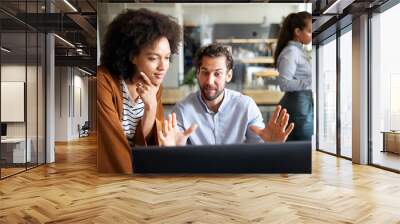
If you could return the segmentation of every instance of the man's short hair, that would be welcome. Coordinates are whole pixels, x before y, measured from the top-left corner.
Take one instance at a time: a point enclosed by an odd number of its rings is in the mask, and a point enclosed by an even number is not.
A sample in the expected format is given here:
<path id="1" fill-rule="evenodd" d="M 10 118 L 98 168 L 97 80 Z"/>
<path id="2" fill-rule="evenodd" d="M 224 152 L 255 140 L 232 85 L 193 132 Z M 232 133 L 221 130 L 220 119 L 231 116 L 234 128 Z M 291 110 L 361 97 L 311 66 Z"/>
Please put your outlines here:
<path id="1" fill-rule="evenodd" d="M 223 56 L 225 56 L 226 60 L 226 65 L 228 69 L 229 70 L 233 68 L 233 59 L 232 54 L 228 47 L 221 44 L 215 43 L 208 45 L 200 48 L 197 52 L 194 59 L 194 63 L 196 67 L 196 71 L 198 72 L 201 66 L 202 60 L 204 56 L 210 57 L 213 58 Z"/>

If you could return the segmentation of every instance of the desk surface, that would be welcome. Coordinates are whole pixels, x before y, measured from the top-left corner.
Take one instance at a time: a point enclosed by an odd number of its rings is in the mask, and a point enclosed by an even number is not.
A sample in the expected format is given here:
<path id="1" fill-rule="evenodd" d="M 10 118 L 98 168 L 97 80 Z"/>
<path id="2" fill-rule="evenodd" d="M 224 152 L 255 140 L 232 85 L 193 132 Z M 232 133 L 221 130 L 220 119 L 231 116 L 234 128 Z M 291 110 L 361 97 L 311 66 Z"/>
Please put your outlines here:
<path id="1" fill-rule="evenodd" d="M 8 138 L 4 139 L 1 139 L 1 143 L 16 143 L 25 142 L 25 138 Z M 26 140 L 29 141 L 29 138 Z"/>
<path id="2" fill-rule="evenodd" d="M 400 134 L 400 131 L 383 131 L 380 133 L 389 134 Z"/>
<path id="3" fill-rule="evenodd" d="M 285 92 L 267 90 L 265 89 L 244 89 L 243 88 L 242 93 L 249 96 L 253 98 L 255 102 L 259 105 L 275 105 L 279 103 Z M 185 88 L 165 88 L 163 91 L 162 100 L 163 104 L 168 104 L 173 105 L 177 102 L 185 98 L 190 92 L 191 91 Z"/>

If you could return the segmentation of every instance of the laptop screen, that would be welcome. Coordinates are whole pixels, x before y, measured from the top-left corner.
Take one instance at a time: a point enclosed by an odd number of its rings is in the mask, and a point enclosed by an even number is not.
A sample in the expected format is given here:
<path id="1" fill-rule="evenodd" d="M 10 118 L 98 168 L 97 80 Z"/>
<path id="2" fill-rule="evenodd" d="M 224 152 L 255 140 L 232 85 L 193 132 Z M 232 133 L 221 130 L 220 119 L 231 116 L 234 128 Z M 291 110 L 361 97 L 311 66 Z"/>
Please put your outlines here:
<path id="1" fill-rule="evenodd" d="M 290 142 L 282 144 L 250 144 L 216 145 L 188 146 L 178 147 L 159 147 L 155 146 L 145 147 L 134 147 L 132 150 L 133 173 L 311 173 L 311 142 Z"/>

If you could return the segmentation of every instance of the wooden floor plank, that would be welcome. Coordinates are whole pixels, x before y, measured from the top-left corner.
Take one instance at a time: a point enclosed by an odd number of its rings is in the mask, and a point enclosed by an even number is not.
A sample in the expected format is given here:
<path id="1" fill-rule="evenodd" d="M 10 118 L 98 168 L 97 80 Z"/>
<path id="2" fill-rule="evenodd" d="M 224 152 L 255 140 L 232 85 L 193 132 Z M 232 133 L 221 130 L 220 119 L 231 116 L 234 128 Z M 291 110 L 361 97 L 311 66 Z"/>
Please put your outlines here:
<path id="1" fill-rule="evenodd" d="M 277 174 L 229 175 L 128 175 L 100 174 L 96 172 L 96 141 L 94 136 L 77 141 L 56 144 L 56 163 L 42 166 L 0 181 L 0 223 L 400 223 L 400 175 L 373 167 L 352 164 L 350 161 L 341 159 L 319 152 L 313 152 L 313 173 L 309 175 L 281 175 Z"/>

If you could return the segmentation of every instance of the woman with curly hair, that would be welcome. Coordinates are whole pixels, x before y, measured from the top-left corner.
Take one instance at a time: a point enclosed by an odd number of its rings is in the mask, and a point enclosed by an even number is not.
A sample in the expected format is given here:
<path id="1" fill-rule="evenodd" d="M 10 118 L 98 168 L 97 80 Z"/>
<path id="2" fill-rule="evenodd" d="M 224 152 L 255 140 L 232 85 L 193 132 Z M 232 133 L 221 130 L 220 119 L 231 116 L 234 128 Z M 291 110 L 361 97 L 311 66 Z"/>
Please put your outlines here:
<path id="1" fill-rule="evenodd" d="M 181 28 L 171 17 L 144 9 L 128 10 L 120 14 L 112 21 L 107 30 L 102 48 L 101 63 L 97 71 L 97 107 L 98 111 L 97 150 L 97 167 L 100 172 L 132 173 L 131 148 L 137 145 L 158 145 L 160 141 L 158 135 L 162 128 L 162 123 L 164 119 L 161 100 L 162 88 L 162 83 L 169 67 L 171 55 L 177 53 L 181 38 Z"/>

